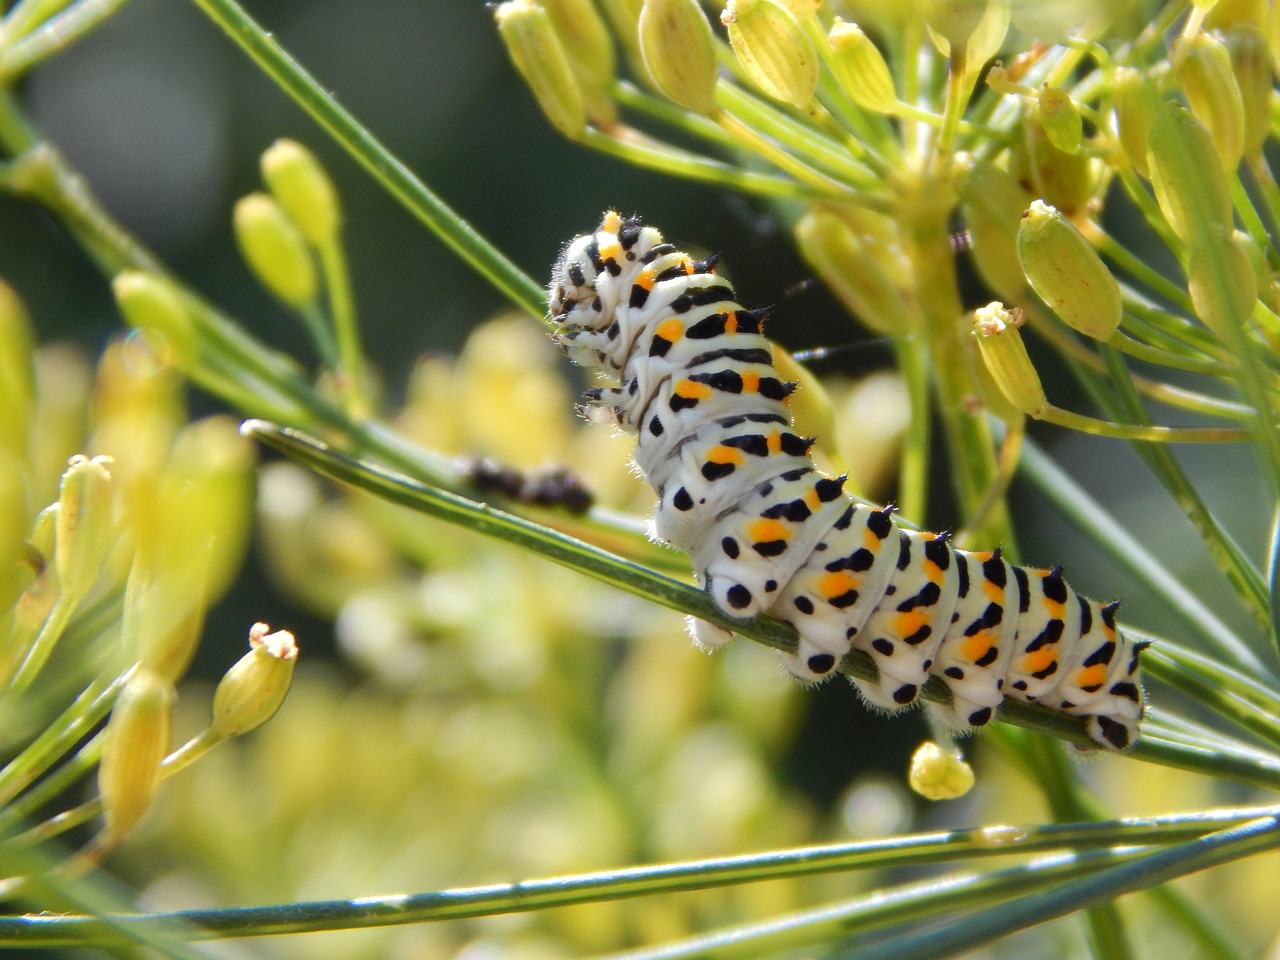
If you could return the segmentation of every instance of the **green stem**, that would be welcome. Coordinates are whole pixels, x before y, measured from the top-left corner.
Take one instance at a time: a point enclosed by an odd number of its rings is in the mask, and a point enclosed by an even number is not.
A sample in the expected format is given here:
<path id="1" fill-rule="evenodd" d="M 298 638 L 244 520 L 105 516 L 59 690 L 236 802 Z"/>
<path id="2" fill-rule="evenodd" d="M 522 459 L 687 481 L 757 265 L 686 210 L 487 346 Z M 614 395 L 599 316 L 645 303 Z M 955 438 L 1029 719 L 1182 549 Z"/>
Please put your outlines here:
<path id="1" fill-rule="evenodd" d="M 364 359 L 350 281 L 346 255 L 340 240 L 336 236 L 332 241 L 321 245 L 318 251 L 327 291 L 330 316 L 336 336 L 337 365 L 335 370 L 347 415 L 356 420 L 362 420 L 371 413 L 370 399 L 367 395 L 363 375 Z"/>
<path id="2" fill-rule="evenodd" d="M 97 27 L 121 8 L 128 0 L 80 0 L 69 9 L 62 11 L 41 23 L 27 34 L 7 44 L 0 42 L 0 87 L 9 85 L 32 67 L 66 48 Z"/>

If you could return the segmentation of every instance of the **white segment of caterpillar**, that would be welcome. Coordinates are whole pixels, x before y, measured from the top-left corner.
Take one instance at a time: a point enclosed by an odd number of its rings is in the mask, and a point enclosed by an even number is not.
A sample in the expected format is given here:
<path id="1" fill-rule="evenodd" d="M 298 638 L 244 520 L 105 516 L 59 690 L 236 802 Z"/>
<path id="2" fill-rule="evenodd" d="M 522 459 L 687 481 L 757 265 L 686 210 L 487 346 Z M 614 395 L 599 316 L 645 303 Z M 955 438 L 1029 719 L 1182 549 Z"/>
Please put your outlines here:
<path id="1" fill-rule="evenodd" d="M 870 705 L 892 711 L 912 705 L 929 676 L 939 677 L 953 695 L 950 706 L 933 705 L 946 725 L 963 731 L 988 723 L 1006 696 L 1086 718 L 1090 737 L 1101 747 L 1123 751 L 1135 741 L 1145 705 L 1137 659 L 1143 645 L 1130 642 L 1115 627 L 1116 604 L 1102 605 L 1078 595 L 1059 571 L 1014 566 L 993 553 L 954 549 L 943 535 L 902 530 L 893 523 L 890 511 L 853 503 L 842 491 L 844 479 L 822 475 L 808 454 L 812 441 L 794 434 L 787 400 L 795 385 L 779 380 L 761 325 L 765 311 L 741 308 L 729 283 L 715 274 L 715 258 L 696 261 L 664 241 L 660 231 L 610 210 L 595 232 L 572 240 L 555 266 L 548 299 L 557 339 L 574 361 L 602 372 L 614 385 L 589 392 L 589 402 L 611 409 L 618 425 L 638 438 L 634 460 L 658 496 L 656 535 L 690 554 L 698 580 L 728 617 L 744 620 L 764 612 L 793 624 L 800 639 L 796 655 L 782 655 L 787 670 L 805 682 L 830 676 L 850 648 L 867 652 L 879 671 L 878 681 L 853 680 Z M 713 646 L 730 636 L 704 623 L 694 637 Z"/>

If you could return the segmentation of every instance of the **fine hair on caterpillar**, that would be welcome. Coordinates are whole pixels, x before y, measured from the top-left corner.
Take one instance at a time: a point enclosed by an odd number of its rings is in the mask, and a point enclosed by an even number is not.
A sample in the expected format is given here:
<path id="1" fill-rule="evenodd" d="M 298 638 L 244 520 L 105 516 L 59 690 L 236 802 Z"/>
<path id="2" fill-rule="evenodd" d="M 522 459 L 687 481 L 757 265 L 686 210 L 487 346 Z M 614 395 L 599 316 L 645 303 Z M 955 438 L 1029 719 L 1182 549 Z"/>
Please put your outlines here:
<path id="1" fill-rule="evenodd" d="M 870 705 L 895 712 L 915 703 L 928 677 L 938 677 L 952 693 L 951 705 L 930 704 L 947 726 L 962 731 L 987 724 L 1004 698 L 1018 699 L 1084 718 L 1089 735 L 1099 747 L 1123 751 L 1135 741 L 1145 705 L 1138 662 L 1142 646 L 1126 639 L 1116 626 L 1116 606 L 1085 599 L 1068 586 L 1060 569 L 1018 567 L 992 552 L 955 549 L 944 535 L 900 529 L 886 510 L 855 503 L 843 491 L 844 478 L 822 475 L 809 456 L 812 439 L 795 434 L 787 401 L 796 385 L 780 379 L 761 328 L 767 311 L 742 308 L 731 285 L 715 273 L 716 257 L 694 260 L 664 240 L 659 230 L 610 210 L 596 231 L 571 241 L 554 267 L 548 302 L 557 340 L 574 361 L 601 372 L 612 385 L 589 391 L 587 402 L 605 408 L 620 427 L 638 438 L 634 462 L 658 495 L 655 534 L 690 555 L 698 581 L 728 617 L 743 620 L 765 613 L 793 624 L 799 637 L 797 653 L 781 655 L 787 670 L 805 682 L 825 680 L 851 648 L 867 652 L 878 669 L 877 681 L 853 680 Z M 732 635 L 700 622 L 693 635 L 702 646 L 722 645 Z"/>

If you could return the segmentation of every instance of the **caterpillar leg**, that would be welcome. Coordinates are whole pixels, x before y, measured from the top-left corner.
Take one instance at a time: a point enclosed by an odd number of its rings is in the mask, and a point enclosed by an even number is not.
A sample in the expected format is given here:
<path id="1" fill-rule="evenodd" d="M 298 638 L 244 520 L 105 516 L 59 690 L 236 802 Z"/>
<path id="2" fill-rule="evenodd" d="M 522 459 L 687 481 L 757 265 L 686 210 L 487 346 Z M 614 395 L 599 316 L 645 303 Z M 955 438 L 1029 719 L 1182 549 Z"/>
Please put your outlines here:
<path id="1" fill-rule="evenodd" d="M 732 641 L 734 634 L 730 631 L 693 616 L 687 616 L 685 620 L 686 631 L 695 646 L 707 652 L 712 652 L 725 646 Z"/>

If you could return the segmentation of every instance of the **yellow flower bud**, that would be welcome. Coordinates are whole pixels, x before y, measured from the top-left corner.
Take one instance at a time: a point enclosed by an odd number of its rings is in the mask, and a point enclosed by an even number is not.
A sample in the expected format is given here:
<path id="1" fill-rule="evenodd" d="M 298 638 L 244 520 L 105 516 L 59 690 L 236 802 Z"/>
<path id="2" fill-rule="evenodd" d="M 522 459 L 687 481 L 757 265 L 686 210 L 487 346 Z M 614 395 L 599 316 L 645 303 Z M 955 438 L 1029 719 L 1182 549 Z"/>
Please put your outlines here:
<path id="1" fill-rule="evenodd" d="M 33 366 L 34 340 L 30 318 L 21 300 L 11 286 L 0 279 L 0 457 L 6 456 L 25 460 L 31 419 L 34 413 L 34 370 Z"/>
<path id="2" fill-rule="evenodd" d="M 973 329 L 984 364 L 1005 398 L 1019 410 L 1032 417 L 1038 417 L 1048 405 L 1039 377 L 1027 353 L 1018 329 L 1024 321 L 1020 310 L 1009 311 L 997 301 L 975 311 Z"/>
<path id="3" fill-rule="evenodd" d="M 1121 322 L 1123 310 L 1119 285 L 1094 248 L 1075 227 L 1051 206 L 1036 199 L 1022 219 L 1017 242 L 1018 260 L 1033 289 L 1066 324 L 1086 336 L 1105 341 L 1113 335 Z"/>
<path id="4" fill-rule="evenodd" d="M 268 634 L 269 627 L 263 623 L 255 623 L 249 632 L 250 651 L 228 670 L 216 688 L 213 702 L 210 735 L 218 739 L 244 734 L 266 722 L 277 712 L 289 689 L 298 651 L 294 637 L 287 630 Z"/>
<path id="5" fill-rule="evenodd" d="M 972 257 L 978 272 L 991 289 L 1007 300 L 1020 300 L 1027 282 L 1018 261 L 1016 242 L 1023 214 L 1033 198 L 1007 171 L 987 160 L 976 162 L 969 155 L 958 155 L 956 188 L 962 203 L 961 209 L 969 235 Z"/>
<path id="6" fill-rule="evenodd" d="M 836 423 L 831 397 L 822 384 L 808 369 L 794 359 L 788 351 L 771 341 L 770 346 L 774 365 L 783 380 L 797 382 L 798 388 L 791 396 L 789 403 L 796 431 L 802 436 L 815 438 L 814 451 L 826 457 L 829 464 L 840 472 L 844 472 L 843 460 L 838 449 Z"/>
<path id="7" fill-rule="evenodd" d="M 78 454 L 69 459 L 69 467 L 62 477 L 59 494 L 59 509 L 57 514 L 55 559 L 62 594 L 71 602 L 83 598 L 98 580 L 108 551 L 113 543 L 112 488 L 108 457 L 89 458 Z"/>
<path id="8" fill-rule="evenodd" d="M 1176 72 L 1192 112 L 1208 129 L 1224 170 L 1231 173 L 1238 165 L 1244 149 L 1244 113 L 1241 92 L 1233 71 L 1230 55 L 1221 40 L 1204 32 L 1198 32 L 1189 37 L 1181 36 L 1175 40 L 1171 61 L 1177 65 Z"/>
<path id="9" fill-rule="evenodd" d="M 545 8 L 532 0 L 510 0 L 496 7 L 495 16 L 499 34 L 506 46 L 513 64 L 531 90 L 545 116 L 560 133 L 571 139 L 581 136 L 586 127 L 586 113 L 580 88 L 567 55 Z"/>
<path id="10" fill-rule="evenodd" d="M 190 369 L 196 360 L 197 348 L 189 312 L 171 282 L 157 274 L 129 269 L 118 274 L 112 282 L 112 291 L 124 320 L 136 329 L 151 331 L 163 338 L 164 345 L 171 351 L 179 369 Z"/>
<path id="11" fill-rule="evenodd" d="M 932 741 L 926 741 L 919 746 L 912 756 L 908 780 L 910 786 L 913 791 L 929 800 L 956 799 L 968 793 L 975 781 L 973 770 L 963 759 L 958 750 L 947 750 Z"/>
<path id="12" fill-rule="evenodd" d="M 900 333 L 909 326 L 913 312 L 879 259 L 885 252 L 880 244 L 867 245 L 846 221 L 835 214 L 819 209 L 805 215 L 796 225 L 795 236 L 802 256 L 842 303 L 871 330 L 883 334 Z"/>
<path id="13" fill-rule="evenodd" d="M 1121 148 L 1129 161 L 1141 176 L 1149 179 L 1148 152 L 1148 137 L 1151 127 L 1161 103 L 1161 98 L 1156 85 L 1147 71 L 1125 66 L 1115 68 L 1113 86 L 1113 106 Z"/>
<path id="14" fill-rule="evenodd" d="M 1266 41 L 1259 26 L 1248 22 L 1240 22 L 1231 28 L 1224 38 L 1241 95 L 1244 127 L 1243 148 L 1246 158 L 1256 161 L 1260 156 L 1263 145 L 1270 133 L 1270 111 L 1273 88 L 1273 74 Z"/>
<path id="15" fill-rule="evenodd" d="M 587 114 L 597 126 L 606 128 L 616 122 L 616 111 L 607 90 L 615 76 L 615 62 L 612 42 L 607 28 L 592 0 L 539 0 L 546 9 L 573 71 L 578 78 Z"/>
<path id="16" fill-rule="evenodd" d="M 844 21 L 837 17 L 828 35 L 828 41 L 831 51 L 830 66 L 837 80 L 853 102 L 867 110 L 886 114 L 895 112 L 899 106 L 891 73 L 880 50 L 857 24 Z"/>
<path id="17" fill-rule="evenodd" d="M 277 202 L 308 242 L 317 247 L 333 244 L 337 239 L 341 224 L 341 209 L 335 185 L 314 154 L 292 139 L 279 139 L 264 152 L 259 163 L 263 179 Z"/>
<path id="18" fill-rule="evenodd" d="M 672 102 L 698 113 L 709 114 L 716 112 L 715 90 L 718 70 L 711 27 L 696 0 L 645 0 L 638 23 L 640 47 L 645 67 L 655 87 Z"/>
<path id="19" fill-rule="evenodd" d="M 1148 138 L 1148 156 L 1151 180 L 1157 201 L 1174 232 L 1185 241 L 1191 241 L 1199 231 L 1209 229 L 1230 230 L 1232 226 L 1232 204 L 1229 186 L 1208 129 L 1184 107 L 1173 101 L 1165 101 L 1158 110 Z"/>
<path id="20" fill-rule="evenodd" d="M 171 685 L 143 669 L 129 679 L 116 702 L 109 721 L 98 774 L 98 781 L 106 822 L 106 838 L 109 843 L 117 842 L 134 827 L 153 802 L 161 782 L 161 764 L 168 751 L 175 694 Z"/>
<path id="21" fill-rule="evenodd" d="M 296 309 L 304 308 L 315 301 L 318 285 L 316 267 L 301 233 L 274 199 L 265 194 L 255 193 L 242 198 L 235 206 L 233 217 L 235 234 L 243 257 L 250 268 L 269 291 L 285 304 Z"/>
<path id="22" fill-rule="evenodd" d="M 798 108 L 803 108 L 811 102 L 817 85 L 819 68 L 818 54 L 804 29 L 790 9 L 779 0 L 728 0 L 721 17 L 734 52 L 748 77 L 767 95 Z"/>
<path id="23" fill-rule="evenodd" d="M 1249 255 L 1241 243 L 1249 243 L 1247 237 L 1237 237 L 1233 232 L 1211 227 L 1198 232 L 1190 241 L 1190 253 L 1187 266 L 1188 290 L 1198 317 L 1226 344 L 1231 345 L 1252 312 L 1258 294 L 1258 283 Z"/>
<path id="24" fill-rule="evenodd" d="M 1058 149 L 1067 153 L 1073 153 L 1079 149 L 1083 136 L 1083 126 L 1080 114 L 1069 94 L 1059 88 L 1046 86 L 1041 88 L 1038 97 L 1039 116 L 1049 142 Z"/>

